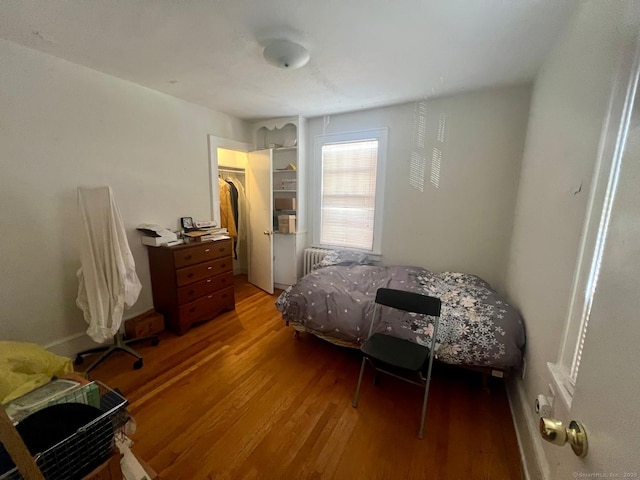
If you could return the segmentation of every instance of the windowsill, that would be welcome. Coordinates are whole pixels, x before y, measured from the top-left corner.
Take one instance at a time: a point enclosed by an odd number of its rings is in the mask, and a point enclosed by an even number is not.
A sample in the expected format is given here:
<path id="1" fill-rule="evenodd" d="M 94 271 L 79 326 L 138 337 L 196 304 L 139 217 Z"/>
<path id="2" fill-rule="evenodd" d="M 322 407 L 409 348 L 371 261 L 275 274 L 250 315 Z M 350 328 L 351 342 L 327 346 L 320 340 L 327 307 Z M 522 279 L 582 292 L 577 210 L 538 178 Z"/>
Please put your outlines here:
<path id="1" fill-rule="evenodd" d="M 370 260 L 374 261 L 381 262 L 383 256 L 381 252 L 375 251 L 371 251 L 359 249 L 348 247 L 325 245 L 313 243 L 310 247 L 315 248 L 331 250 L 342 250 L 365 254 L 369 257 Z"/>
<path id="2" fill-rule="evenodd" d="M 548 362 L 547 367 L 551 375 L 553 386 L 556 394 L 555 396 L 561 399 L 568 412 L 571 407 L 573 396 L 572 392 L 573 388 L 571 385 L 569 377 L 564 370 L 559 364 Z"/>

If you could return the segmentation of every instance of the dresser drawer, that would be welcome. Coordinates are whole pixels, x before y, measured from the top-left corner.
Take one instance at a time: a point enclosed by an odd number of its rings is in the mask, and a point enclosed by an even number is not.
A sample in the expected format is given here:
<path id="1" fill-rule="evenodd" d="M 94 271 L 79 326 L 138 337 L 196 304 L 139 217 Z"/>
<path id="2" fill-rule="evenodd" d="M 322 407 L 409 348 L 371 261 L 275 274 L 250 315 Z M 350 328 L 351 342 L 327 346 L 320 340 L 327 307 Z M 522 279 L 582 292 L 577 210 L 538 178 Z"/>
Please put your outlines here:
<path id="1" fill-rule="evenodd" d="M 212 277 L 178 288 L 177 294 L 178 298 L 178 304 L 182 305 L 197 299 L 205 295 L 227 287 L 232 286 L 234 281 L 232 272 L 227 272 L 222 274 Z"/>
<path id="2" fill-rule="evenodd" d="M 232 271 L 232 259 L 231 256 L 224 258 L 203 263 L 177 270 L 176 275 L 177 284 L 179 287 L 223 273 Z"/>
<path id="3" fill-rule="evenodd" d="M 212 293 L 192 302 L 179 307 L 180 324 L 187 328 L 193 323 L 206 320 L 212 318 L 225 309 L 231 309 L 235 308 L 234 288 L 232 286 L 216 292 Z"/>
<path id="4" fill-rule="evenodd" d="M 179 249 L 174 252 L 174 262 L 176 268 L 180 268 L 211 260 L 222 258 L 231 257 L 232 245 L 232 241 L 221 241 L 217 242 L 207 241 L 197 245 Z"/>

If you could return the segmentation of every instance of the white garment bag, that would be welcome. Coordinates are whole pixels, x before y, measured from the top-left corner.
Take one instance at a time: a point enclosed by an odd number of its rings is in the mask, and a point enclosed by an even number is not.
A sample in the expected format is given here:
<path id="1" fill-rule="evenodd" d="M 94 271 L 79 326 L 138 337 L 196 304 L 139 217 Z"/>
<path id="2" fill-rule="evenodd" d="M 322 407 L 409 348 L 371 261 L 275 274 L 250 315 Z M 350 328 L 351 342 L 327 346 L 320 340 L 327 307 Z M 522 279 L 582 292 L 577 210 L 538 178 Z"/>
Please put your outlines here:
<path id="1" fill-rule="evenodd" d="M 110 187 L 87 189 L 78 187 L 78 206 L 81 224 L 80 239 L 81 268 L 77 272 L 79 286 L 76 304 L 83 312 L 85 320 L 89 325 L 87 333 L 94 341 L 101 343 L 114 337 L 119 330 L 125 309 L 130 308 L 137 300 L 142 287 L 135 270 L 135 263 L 127 239 L 120 212 Z"/>

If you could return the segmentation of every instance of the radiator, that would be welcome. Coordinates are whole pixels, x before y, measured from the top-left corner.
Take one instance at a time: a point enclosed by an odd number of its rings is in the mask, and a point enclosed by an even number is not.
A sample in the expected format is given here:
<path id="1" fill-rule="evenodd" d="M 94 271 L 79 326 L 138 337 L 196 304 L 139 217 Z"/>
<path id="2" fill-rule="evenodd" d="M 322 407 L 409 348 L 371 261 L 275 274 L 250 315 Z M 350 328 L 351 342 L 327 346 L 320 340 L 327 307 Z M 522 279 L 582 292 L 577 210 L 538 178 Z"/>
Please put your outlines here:
<path id="1" fill-rule="evenodd" d="M 312 248 L 304 248 L 303 275 L 305 275 L 311 272 L 313 266 L 321 261 L 331 250 L 327 249 L 317 248 L 310 247 Z"/>

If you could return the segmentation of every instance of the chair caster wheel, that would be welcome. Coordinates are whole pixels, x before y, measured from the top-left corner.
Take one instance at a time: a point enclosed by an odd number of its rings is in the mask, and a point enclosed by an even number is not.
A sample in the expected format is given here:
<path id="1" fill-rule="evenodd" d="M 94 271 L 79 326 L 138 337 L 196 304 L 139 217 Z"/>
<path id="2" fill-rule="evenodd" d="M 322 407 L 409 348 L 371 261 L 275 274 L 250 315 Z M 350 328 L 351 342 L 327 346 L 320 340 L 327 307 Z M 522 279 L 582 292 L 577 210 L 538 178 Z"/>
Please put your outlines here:
<path id="1" fill-rule="evenodd" d="M 143 366 L 143 359 L 139 359 L 133 364 L 133 368 L 137 370 L 142 368 Z"/>
<path id="2" fill-rule="evenodd" d="M 84 361 L 83 357 L 81 355 L 77 355 L 74 361 L 74 364 L 77 365 L 81 365 Z"/>
<path id="3" fill-rule="evenodd" d="M 156 346 L 160 343 L 160 339 L 158 338 L 156 338 L 152 340 L 151 343 L 152 346 Z"/>

